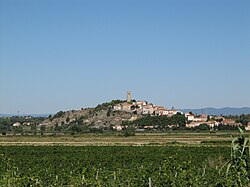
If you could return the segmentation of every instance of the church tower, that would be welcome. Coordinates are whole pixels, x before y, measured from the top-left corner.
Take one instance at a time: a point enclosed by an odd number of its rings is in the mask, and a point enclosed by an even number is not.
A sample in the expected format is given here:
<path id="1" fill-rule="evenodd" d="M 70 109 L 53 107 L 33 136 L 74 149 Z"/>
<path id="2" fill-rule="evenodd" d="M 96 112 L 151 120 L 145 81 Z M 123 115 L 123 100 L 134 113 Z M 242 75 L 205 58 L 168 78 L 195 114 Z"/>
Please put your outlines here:
<path id="1" fill-rule="evenodd" d="M 132 98 L 131 91 L 128 91 L 127 94 L 127 101 L 128 103 L 131 102 Z"/>

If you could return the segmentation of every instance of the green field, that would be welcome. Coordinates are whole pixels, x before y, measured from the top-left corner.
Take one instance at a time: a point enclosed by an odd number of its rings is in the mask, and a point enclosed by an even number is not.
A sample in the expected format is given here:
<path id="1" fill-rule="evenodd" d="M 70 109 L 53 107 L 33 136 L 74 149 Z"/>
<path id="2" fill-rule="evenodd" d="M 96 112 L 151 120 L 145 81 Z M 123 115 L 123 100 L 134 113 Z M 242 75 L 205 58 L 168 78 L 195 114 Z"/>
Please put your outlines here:
<path id="1" fill-rule="evenodd" d="M 250 160 L 240 156 L 242 150 L 239 146 L 233 165 L 230 170 L 232 174 L 226 172 L 228 166 L 227 162 L 232 159 L 231 154 L 231 142 L 235 137 L 239 137 L 239 133 L 225 132 L 219 134 L 201 133 L 150 133 L 144 134 L 140 133 L 129 137 L 124 137 L 120 134 L 90 134 L 76 135 L 72 136 L 68 135 L 23 136 L 0 136 L 0 187 L 31 186 L 105 186 L 109 187 L 124 186 L 136 187 L 141 186 L 157 187 L 162 186 L 174 186 L 178 187 L 187 186 L 243 186 L 249 183 L 248 179 L 244 181 L 244 177 L 250 175 Z M 249 157 L 248 150 L 246 146 L 247 155 L 245 156 Z M 235 181 L 245 182 L 244 184 Z"/>
<path id="2" fill-rule="evenodd" d="M 223 164 L 230 159 L 230 148 L 226 147 L 206 147 L 172 146 L 91 146 L 83 147 L 79 146 L 0 146 L 1 162 L 1 186 L 102 186 L 150 186 L 188 186 L 227 186 L 227 178 L 224 177 L 224 171 L 219 175 L 219 171 Z"/>

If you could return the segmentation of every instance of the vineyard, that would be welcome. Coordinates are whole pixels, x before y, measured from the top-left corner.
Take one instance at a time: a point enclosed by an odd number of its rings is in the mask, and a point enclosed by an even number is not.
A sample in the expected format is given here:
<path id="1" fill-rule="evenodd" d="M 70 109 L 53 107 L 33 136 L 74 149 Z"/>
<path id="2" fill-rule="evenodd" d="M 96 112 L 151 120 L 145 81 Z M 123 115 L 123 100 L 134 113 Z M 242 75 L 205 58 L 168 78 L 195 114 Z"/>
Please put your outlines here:
<path id="1" fill-rule="evenodd" d="M 84 147 L 68 146 L 0 146 L 1 161 L 0 174 L 1 172 L 0 186 L 110 186 L 206 186 L 233 186 L 235 180 L 231 177 L 226 175 L 226 168 L 222 167 L 230 158 L 230 147 L 224 147 L 172 146 L 103 146 L 88 146 Z"/>

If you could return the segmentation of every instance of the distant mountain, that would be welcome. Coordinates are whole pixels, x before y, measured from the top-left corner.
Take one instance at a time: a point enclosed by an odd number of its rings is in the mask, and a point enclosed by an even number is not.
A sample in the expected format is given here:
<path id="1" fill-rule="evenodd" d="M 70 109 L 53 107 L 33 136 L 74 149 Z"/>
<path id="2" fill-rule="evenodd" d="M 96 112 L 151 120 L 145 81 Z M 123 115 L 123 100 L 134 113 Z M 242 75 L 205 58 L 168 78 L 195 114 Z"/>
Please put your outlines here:
<path id="1" fill-rule="evenodd" d="M 200 114 L 217 115 L 237 115 L 246 114 L 250 114 L 250 107 L 234 108 L 229 107 L 221 108 L 217 109 L 217 108 L 208 107 L 210 108 L 196 109 L 180 109 L 182 112 L 187 113 L 185 112 L 190 112 L 190 111 L 195 114 Z"/>
<path id="2" fill-rule="evenodd" d="M 0 117 L 5 117 L 20 116 L 25 116 L 40 117 L 47 117 L 51 114 L 0 114 Z"/>

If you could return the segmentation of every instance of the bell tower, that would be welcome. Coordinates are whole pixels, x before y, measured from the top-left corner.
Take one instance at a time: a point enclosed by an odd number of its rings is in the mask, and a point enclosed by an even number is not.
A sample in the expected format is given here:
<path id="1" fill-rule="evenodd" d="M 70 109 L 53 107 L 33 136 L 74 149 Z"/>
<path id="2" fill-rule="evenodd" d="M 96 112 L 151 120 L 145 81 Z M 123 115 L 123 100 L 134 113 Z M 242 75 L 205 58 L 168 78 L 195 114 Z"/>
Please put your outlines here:
<path id="1" fill-rule="evenodd" d="M 132 98 L 131 91 L 127 91 L 127 102 L 131 102 Z"/>

